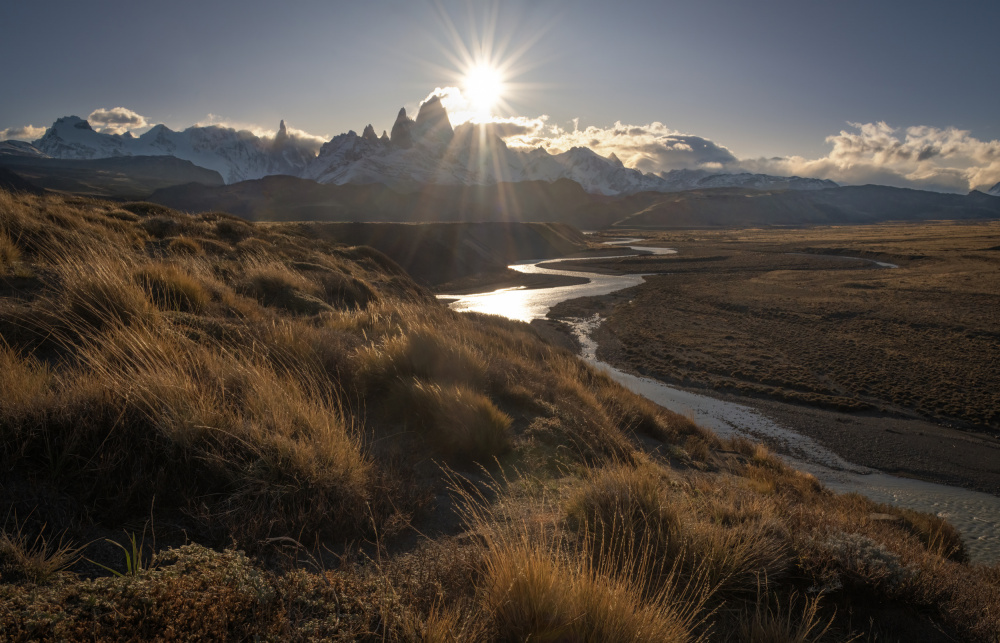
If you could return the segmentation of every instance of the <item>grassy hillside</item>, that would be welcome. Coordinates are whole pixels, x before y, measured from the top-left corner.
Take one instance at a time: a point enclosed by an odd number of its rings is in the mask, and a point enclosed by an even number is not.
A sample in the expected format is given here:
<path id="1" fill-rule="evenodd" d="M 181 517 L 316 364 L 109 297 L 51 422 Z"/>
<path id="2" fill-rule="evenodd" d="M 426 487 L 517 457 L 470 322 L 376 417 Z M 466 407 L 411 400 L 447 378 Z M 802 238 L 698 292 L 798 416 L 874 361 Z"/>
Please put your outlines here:
<path id="1" fill-rule="evenodd" d="M 550 183 L 541 181 L 475 186 L 424 185 L 407 194 L 382 185 L 323 185 L 295 177 L 275 176 L 228 185 L 178 185 L 157 190 L 149 199 L 184 211 L 223 210 L 251 220 L 304 221 L 381 221 L 404 222 L 452 221 L 560 221 L 584 230 L 614 227 L 638 228 L 745 227 L 768 225 L 858 224 L 891 221 L 918 221 L 940 219 L 1000 219 L 1000 199 L 977 192 L 961 195 L 870 185 L 808 191 L 723 188 L 666 193 L 646 192 L 616 197 L 585 193 L 579 184 L 565 179 Z"/>
<path id="2" fill-rule="evenodd" d="M 627 228 L 667 228 L 746 227 L 765 225 L 819 225 L 866 224 L 890 221 L 919 221 L 949 219 L 1000 219 L 1000 199 L 977 192 L 968 195 L 950 194 L 874 185 L 864 185 L 809 191 L 783 190 L 762 191 L 735 189 L 694 190 L 670 194 L 641 193 L 616 201 L 615 206 L 618 217 L 614 225 Z"/>
<path id="3" fill-rule="evenodd" d="M 171 156 L 138 156 L 89 159 L 60 159 L 41 157 L 7 155 L 0 155 L 0 166 L 38 188 L 103 198 L 130 199 L 144 198 L 156 190 L 170 186 L 194 182 L 208 186 L 220 186 L 224 184 L 220 173 Z"/>
<path id="4" fill-rule="evenodd" d="M 543 342 L 529 326 L 492 317 L 454 314 L 429 297 L 395 263 L 373 249 L 334 244 L 291 225 L 256 226 L 222 213 L 183 215 L 149 204 L 0 194 L 0 501 L 5 509 L 0 542 L 0 629 L 8 640 L 324 640 L 524 640 L 663 641 L 994 640 L 1000 635 L 1000 569 L 968 566 L 955 531 L 941 519 L 834 494 L 749 441 L 725 441 L 625 390 L 569 353 Z"/>
<path id="5" fill-rule="evenodd" d="M 585 236 L 571 226 L 555 223 L 480 222 L 476 223 L 437 223 L 415 224 L 383 223 L 301 223 L 302 234 L 347 244 L 371 246 L 394 259 L 414 279 L 432 286 L 478 274 L 506 271 L 508 265 L 522 260 L 560 257 L 587 249 L 588 243 Z"/>
<path id="6" fill-rule="evenodd" d="M 184 211 L 224 210 L 250 220 L 279 221 L 435 222 L 448 221 L 566 222 L 584 229 L 603 226 L 612 222 L 603 205 L 610 201 L 609 197 L 588 194 L 578 183 L 565 179 L 552 182 L 530 181 L 492 185 L 414 185 L 409 192 L 379 184 L 319 184 L 313 181 L 289 176 L 270 176 L 261 179 L 220 186 L 193 184 L 161 188 L 152 194 L 149 200 Z"/>

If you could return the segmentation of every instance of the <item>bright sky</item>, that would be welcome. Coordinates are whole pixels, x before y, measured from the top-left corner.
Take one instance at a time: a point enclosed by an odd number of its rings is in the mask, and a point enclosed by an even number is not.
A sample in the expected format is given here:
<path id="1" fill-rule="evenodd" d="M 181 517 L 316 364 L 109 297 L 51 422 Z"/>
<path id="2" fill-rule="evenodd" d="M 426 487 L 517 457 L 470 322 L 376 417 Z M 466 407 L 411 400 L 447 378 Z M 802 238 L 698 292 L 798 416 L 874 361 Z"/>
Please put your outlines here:
<path id="1" fill-rule="evenodd" d="M 367 2 L 319 0 L 175 0 L 169 3 L 97 0 L 88 3 L 36 0 L 0 4 L 0 55 L 5 62 L 0 117 L 0 138 L 34 138 L 59 116 L 102 114 L 112 130 L 162 122 L 174 129 L 211 122 L 273 132 L 282 118 L 289 127 L 325 138 L 372 123 L 378 132 L 390 128 L 400 105 L 412 113 L 434 89 L 452 87 L 446 107 L 466 103 L 463 118 L 517 117 L 523 143 L 559 150 L 582 143 L 648 172 L 687 166 L 823 176 L 846 182 L 884 182 L 956 190 L 1000 182 L 1000 1 L 820 0 L 580 1 L 391 0 Z"/>

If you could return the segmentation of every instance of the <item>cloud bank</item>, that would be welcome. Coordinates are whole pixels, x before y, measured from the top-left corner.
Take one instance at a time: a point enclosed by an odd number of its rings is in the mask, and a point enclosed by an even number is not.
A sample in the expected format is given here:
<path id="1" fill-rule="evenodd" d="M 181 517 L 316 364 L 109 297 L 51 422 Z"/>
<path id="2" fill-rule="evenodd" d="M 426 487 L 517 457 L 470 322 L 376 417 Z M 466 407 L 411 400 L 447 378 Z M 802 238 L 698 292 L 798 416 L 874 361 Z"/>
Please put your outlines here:
<path id="1" fill-rule="evenodd" d="M 550 123 L 548 115 L 483 118 L 455 87 L 436 88 L 427 98 L 439 96 L 454 126 L 470 121 L 487 126 L 511 147 L 542 148 L 552 153 L 560 153 L 575 147 L 587 147 L 604 156 L 614 154 L 627 166 L 649 173 L 658 173 L 675 169 L 702 169 L 719 172 L 748 172 L 830 179 L 843 184 L 877 184 L 952 192 L 965 192 L 971 189 L 985 189 L 1000 181 L 1000 141 L 985 141 L 975 138 L 966 130 L 915 126 L 899 129 L 884 123 L 848 123 L 849 128 L 824 139 L 833 148 L 823 157 L 811 159 L 799 156 L 749 159 L 739 159 L 725 146 L 703 137 L 674 130 L 659 122 L 637 125 L 616 122 L 612 127 L 579 127 L 579 118 L 565 127 Z"/>
<path id="2" fill-rule="evenodd" d="M 247 132 L 267 142 L 273 142 L 278 134 L 277 130 L 264 128 L 256 125 L 234 122 L 216 114 L 208 113 L 205 118 L 194 125 L 198 127 L 217 127 L 235 130 L 239 132 Z M 328 141 L 331 137 L 315 135 L 300 129 L 286 126 L 287 141 L 297 148 L 314 155 L 318 153 L 321 146 Z"/>
<path id="3" fill-rule="evenodd" d="M 772 159 L 742 160 L 741 165 L 749 170 L 824 178 L 848 184 L 876 183 L 901 187 L 957 192 L 987 188 L 1000 180 L 1000 140 L 983 141 L 971 136 L 969 131 L 952 128 L 941 129 L 924 126 L 915 126 L 902 129 L 893 128 L 884 122 L 872 123 L 849 123 L 850 128 L 825 139 L 833 148 L 824 158 L 810 159 L 796 156 Z"/>
<path id="4" fill-rule="evenodd" d="M 685 168 L 727 172 L 746 172 L 828 179 L 844 184 L 877 184 L 940 191 L 965 193 L 971 189 L 985 190 L 1000 180 L 1000 141 L 981 141 L 965 130 L 919 126 L 897 129 L 883 123 L 849 123 L 849 128 L 825 139 L 832 148 L 826 156 L 811 159 L 798 156 L 751 159 L 739 159 L 726 147 L 706 138 L 673 130 L 658 122 L 642 125 L 630 125 L 619 122 L 608 128 L 592 126 L 580 128 L 576 120 L 571 130 L 556 126 L 538 127 L 529 133 L 508 137 L 508 144 L 541 147 L 555 154 L 576 146 L 589 147 L 605 157 L 614 153 L 626 166 L 653 173 Z"/>
<path id="5" fill-rule="evenodd" d="M 559 153 L 574 147 L 587 147 L 604 156 L 614 153 L 625 165 L 648 173 L 688 168 L 723 170 L 737 163 L 737 158 L 726 148 L 708 139 L 675 131 L 658 122 L 642 125 L 627 125 L 617 121 L 610 129 L 591 126 L 580 129 L 576 121 L 572 130 L 554 128 L 552 137 L 538 140 L 537 144 L 552 153 Z"/>
<path id="6" fill-rule="evenodd" d="M 0 141 L 9 140 L 14 140 L 33 141 L 41 137 L 47 128 L 41 127 L 36 127 L 32 125 L 27 125 L 20 127 L 12 127 L 0 130 Z"/>

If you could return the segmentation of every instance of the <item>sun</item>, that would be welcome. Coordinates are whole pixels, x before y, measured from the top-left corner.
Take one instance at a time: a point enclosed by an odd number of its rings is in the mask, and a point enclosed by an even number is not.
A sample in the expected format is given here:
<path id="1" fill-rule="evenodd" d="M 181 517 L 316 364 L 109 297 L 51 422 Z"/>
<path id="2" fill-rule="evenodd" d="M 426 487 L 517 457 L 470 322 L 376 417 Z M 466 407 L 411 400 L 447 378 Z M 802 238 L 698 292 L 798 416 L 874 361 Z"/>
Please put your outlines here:
<path id="1" fill-rule="evenodd" d="M 474 112 L 482 118 L 487 118 L 492 115 L 494 108 L 503 100 L 505 87 L 502 73 L 495 67 L 485 64 L 477 64 L 466 71 L 463 80 L 462 92 Z"/>

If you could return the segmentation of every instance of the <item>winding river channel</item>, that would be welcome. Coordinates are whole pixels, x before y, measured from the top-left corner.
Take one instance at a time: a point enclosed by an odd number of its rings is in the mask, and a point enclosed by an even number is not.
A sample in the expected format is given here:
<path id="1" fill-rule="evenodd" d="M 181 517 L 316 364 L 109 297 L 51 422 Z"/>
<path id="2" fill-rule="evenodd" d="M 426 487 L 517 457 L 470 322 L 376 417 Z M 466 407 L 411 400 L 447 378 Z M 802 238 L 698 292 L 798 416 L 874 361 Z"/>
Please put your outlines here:
<path id="1" fill-rule="evenodd" d="M 604 370 L 625 387 L 673 411 L 690 416 L 723 437 L 741 435 L 783 445 L 784 457 L 794 467 L 813 474 L 826 486 L 838 492 L 856 492 L 879 502 L 936 514 L 949 520 L 961 533 L 973 562 L 991 564 L 1000 561 L 1000 497 L 971 490 L 894 476 L 848 462 L 814 440 L 778 423 L 761 412 L 748 406 L 673 388 L 653 379 L 632 375 L 597 359 L 596 344 L 590 337 L 602 320 L 596 317 L 566 320 L 583 347 L 582 358 Z M 589 278 L 586 284 L 533 289 L 511 288 L 470 295 L 439 295 L 452 300 L 451 308 L 458 311 L 473 311 L 498 315 L 527 322 L 545 318 L 550 309 L 560 302 L 581 297 L 604 295 L 643 283 L 644 275 L 612 275 L 553 269 L 546 265 L 568 259 L 513 264 L 509 268 L 528 274 L 566 275 Z M 611 244 L 653 254 L 674 254 L 674 249 L 629 245 L 639 239 L 626 239 Z M 879 264 L 883 268 L 895 267 L 890 264 Z"/>

